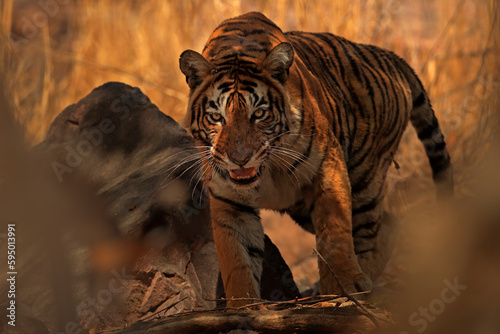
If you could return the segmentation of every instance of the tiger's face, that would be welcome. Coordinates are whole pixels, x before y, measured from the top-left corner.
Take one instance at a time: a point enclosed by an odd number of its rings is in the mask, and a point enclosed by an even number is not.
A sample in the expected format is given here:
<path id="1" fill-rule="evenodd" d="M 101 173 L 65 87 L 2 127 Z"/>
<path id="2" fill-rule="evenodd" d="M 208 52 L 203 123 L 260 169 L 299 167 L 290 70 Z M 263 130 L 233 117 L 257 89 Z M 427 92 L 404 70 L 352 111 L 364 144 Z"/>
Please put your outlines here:
<path id="1" fill-rule="evenodd" d="M 200 54 L 189 50 L 183 53 L 180 60 L 181 68 L 191 89 L 189 107 L 183 124 L 196 140 L 204 162 L 206 172 L 210 174 L 216 173 L 236 187 L 249 188 L 257 186 L 259 178 L 266 167 L 270 167 L 269 157 L 272 149 L 280 145 L 290 130 L 290 108 L 285 85 L 289 68 L 293 60 L 293 50 L 289 44 L 283 43 L 273 49 L 262 62 L 243 61 L 236 56 L 230 61 L 226 57 L 223 62 L 214 61 L 210 63 Z"/>

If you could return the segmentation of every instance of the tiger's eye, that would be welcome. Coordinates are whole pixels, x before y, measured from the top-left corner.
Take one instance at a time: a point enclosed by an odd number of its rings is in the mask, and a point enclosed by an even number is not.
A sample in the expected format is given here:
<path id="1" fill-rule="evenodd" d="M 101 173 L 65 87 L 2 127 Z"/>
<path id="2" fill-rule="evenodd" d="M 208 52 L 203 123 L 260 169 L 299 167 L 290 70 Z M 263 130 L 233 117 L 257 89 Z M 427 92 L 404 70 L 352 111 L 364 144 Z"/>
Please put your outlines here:
<path id="1" fill-rule="evenodd" d="M 266 113 L 264 110 L 260 109 L 256 111 L 255 111 L 253 115 L 254 119 L 260 119 L 264 117 Z"/>
<path id="2" fill-rule="evenodd" d="M 222 119 L 223 118 L 221 114 L 217 113 L 212 113 L 210 114 L 209 115 L 210 119 L 214 122 L 220 122 Z"/>

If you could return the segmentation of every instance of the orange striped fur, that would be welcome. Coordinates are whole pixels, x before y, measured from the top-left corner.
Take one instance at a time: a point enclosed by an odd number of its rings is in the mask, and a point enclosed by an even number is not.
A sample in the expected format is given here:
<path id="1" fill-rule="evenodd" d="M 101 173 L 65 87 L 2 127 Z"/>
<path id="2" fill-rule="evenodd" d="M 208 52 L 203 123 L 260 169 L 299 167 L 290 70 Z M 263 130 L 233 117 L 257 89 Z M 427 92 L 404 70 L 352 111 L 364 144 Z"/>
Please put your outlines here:
<path id="1" fill-rule="evenodd" d="M 259 297 L 264 235 L 259 216 L 259 209 L 264 208 L 287 213 L 306 230 L 316 234 L 317 248 L 337 275 L 347 292 L 370 290 L 372 282 L 382 271 L 389 257 L 394 236 L 394 219 L 383 207 L 386 174 L 407 124 L 410 120 L 426 149 L 440 195 L 453 194 L 453 185 L 450 160 L 441 131 L 424 89 L 414 72 L 403 60 L 391 52 L 369 45 L 358 44 L 328 33 L 283 32 L 261 13 L 249 13 L 225 21 L 212 33 L 201 54 L 187 49 L 180 57 L 180 66 L 190 87 L 190 97 L 184 125 L 199 145 L 201 159 L 198 164 L 200 172 L 205 174 L 210 192 L 213 230 L 227 298 L 236 297 Z M 320 261 L 320 293 L 339 293 L 339 287 L 325 264 Z M 246 302 L 234 302 L 230 305 L 240 305 Z"/>

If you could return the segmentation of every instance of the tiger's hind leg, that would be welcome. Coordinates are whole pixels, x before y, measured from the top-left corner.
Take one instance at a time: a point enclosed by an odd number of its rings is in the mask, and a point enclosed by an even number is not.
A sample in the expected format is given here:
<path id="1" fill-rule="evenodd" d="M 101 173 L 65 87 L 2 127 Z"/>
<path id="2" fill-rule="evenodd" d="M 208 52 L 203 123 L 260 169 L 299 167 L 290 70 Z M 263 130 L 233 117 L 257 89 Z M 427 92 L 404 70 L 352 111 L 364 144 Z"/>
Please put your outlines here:
<path id="1" fill-rule="evenodd" d="M 393 249 L 397 230 L 397 221 L 396 217 L 384 209 L 384 200 L 387 189 L 386 177 L 388 169 L 393 160 L 393 156 L 399 140 L 395 140 L 387 151 L 385 148 L 383 153 L 377 153 L 378 157 L 378 161 L 370 165 L 369 164 L 361 165 L 358 170 L 355 169 L 351 172 L 355 180 L 351 183 L 352 199 L 352 233 L 355 253 L 362 270 L 366 274 L 374 281 L 379 277 L 385 268 Z M 356 175 L 362 175 L 356 179 Z"/>
<path id="2" fill-rule="evenodd" d="M 380 276 L 385 268 L 393 249 L 397 230 L 397 218 L 392 214 L 384 210 L 377 220 L 366 220 L 363 222 L 358 221 L 353 224 L 353 236 L 355 252 L 362 270 L 374 281 Z"/>

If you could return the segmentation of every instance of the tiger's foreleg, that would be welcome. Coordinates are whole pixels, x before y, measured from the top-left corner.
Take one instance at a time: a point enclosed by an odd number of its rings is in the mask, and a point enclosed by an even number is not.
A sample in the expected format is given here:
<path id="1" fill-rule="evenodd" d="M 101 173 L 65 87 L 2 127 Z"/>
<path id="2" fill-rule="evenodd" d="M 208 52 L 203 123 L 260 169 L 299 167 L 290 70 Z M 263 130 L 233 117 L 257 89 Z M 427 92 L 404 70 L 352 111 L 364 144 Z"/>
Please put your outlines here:
<path id="1" fill-rule="evenodd" d="M 345 291 L 349 293 L 360 291 L 371 291 L 372 283 L 369 277 L 362 271 L 355 254 L 352 233 L 351 189 L 349 179 L 341 151 L 336 146 L 328 152 L 316 181 L 314 207 L 311 214 L 316 236 L 316 242 L 318 251 L 323 257 L 336 275 Z M 334 276 L 325 262 L 320 259 L 318 260 L 320 279 L 319 288 L 320 294 L 339 294 L 341 290 Z"/>
<path id="2" fill-rule="evenodd" d="M 264 233 L 259 214 L 257 210 L 211 196 L 210 201 L 211 214 L 214 239 L 226 296 L 228 301 L 227 306 L 232 307 L 242 306 L 251 303 L 251 300 L 237 300 L 231 301 L 231 298 L 260 298 L 260 283 L 264 250 Z"/>

